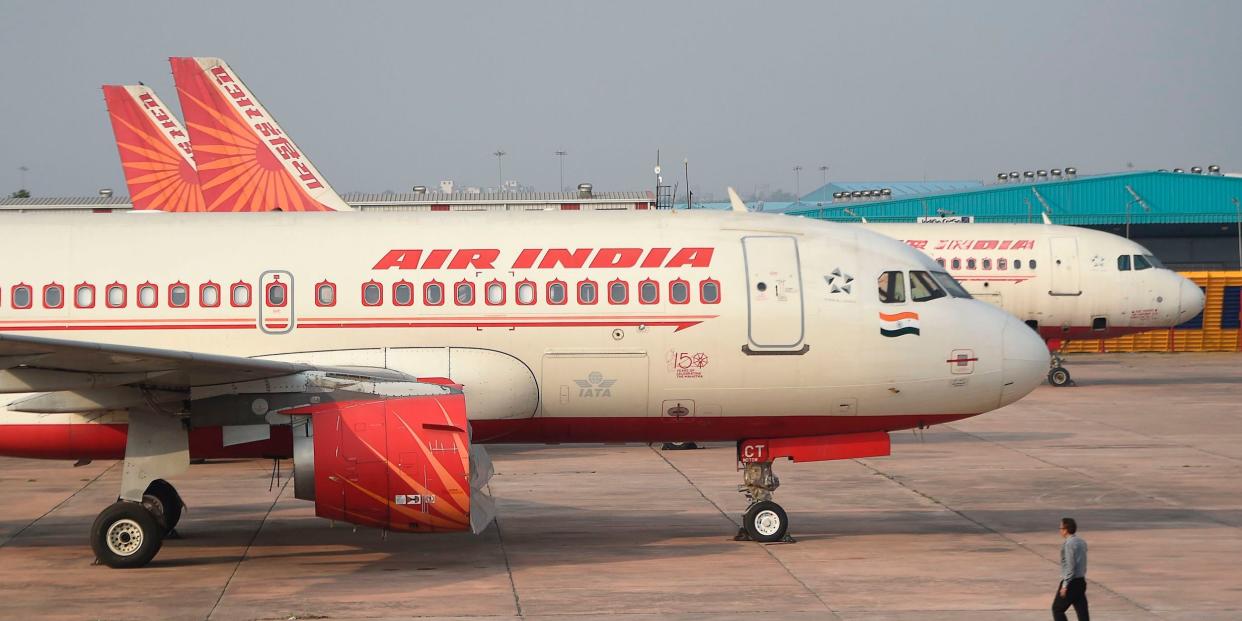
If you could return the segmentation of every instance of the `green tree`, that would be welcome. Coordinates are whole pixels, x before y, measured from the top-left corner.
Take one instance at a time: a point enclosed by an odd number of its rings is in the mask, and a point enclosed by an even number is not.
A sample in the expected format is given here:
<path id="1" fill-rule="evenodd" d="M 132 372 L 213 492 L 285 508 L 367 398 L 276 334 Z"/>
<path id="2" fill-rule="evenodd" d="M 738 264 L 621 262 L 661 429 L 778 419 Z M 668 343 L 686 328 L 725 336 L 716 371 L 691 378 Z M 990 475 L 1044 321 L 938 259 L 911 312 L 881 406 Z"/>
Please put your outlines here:
<path id="1" fill-rule="evenodd" d="M 17 199 L 26 198 L 30 198 L 31 196 L 30 192 L 25 189 L 20 189 L 10 194 L 9 198 Z"/>

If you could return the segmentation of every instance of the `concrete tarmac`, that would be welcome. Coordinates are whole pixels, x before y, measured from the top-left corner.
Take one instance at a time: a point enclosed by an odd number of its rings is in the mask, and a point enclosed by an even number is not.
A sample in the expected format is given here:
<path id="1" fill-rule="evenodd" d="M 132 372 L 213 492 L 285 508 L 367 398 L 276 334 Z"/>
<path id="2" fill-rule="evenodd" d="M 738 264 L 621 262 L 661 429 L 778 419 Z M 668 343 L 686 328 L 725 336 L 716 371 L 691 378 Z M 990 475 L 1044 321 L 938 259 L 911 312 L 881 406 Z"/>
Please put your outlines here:
<path id="1" fill-rule="evenodd" d="M 481 535 L 388 535 L 314 518 L 311 504 L 295 499 L 285 478 L 269 491 L 271 463 L 253 461 L 215 462 L 196 466 L 175 482 L 190 507 L 179 529 L 185 538 L 169 541 L 149 568 L 121 571 L 93 565 L 87 537 L 92 519 L 117 495 L 121 467 L 112 461 L 73 468 L 71 464 L 0 458 L 0 619 L 582 619 L 880 619 L 942 620 L 1047 619 L 1058 574 L 1059 517 L 1075 516 L 1090 547 L 1088 596 L 1096 619 L 1236 620 L 1242 617 L 1242 356 L 1225 354 L 1121 355 L 1071 357 L 1077 388 L 1043 388 L 1004 410 L 926 431 L 895 433 L 892 457 L 803 464 L 777 462 L 778 500 L 787 509 L 797 544 L 732 542 L 744 504 L 731 445 L 671 453 L 643 446 L 489 446 L 498 473 L 490 485 L 499 505 L 499 521 Z"/>

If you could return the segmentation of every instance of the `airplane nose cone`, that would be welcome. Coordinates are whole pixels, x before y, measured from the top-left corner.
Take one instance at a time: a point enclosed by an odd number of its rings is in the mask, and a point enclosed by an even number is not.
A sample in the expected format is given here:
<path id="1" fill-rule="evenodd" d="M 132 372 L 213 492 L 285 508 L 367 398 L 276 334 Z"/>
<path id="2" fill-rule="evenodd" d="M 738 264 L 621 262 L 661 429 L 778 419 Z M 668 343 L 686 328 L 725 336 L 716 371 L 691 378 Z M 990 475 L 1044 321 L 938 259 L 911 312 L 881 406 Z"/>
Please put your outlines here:
<path id="1" fill-rule="evenodd" d="M 1043 340 L 1035 331 L 1015 317 L 1009 316 L 1003 331 L 1003 347 L 1002 386 L 999 407 L 1015 402 L 1031 392 L 1042 382 L 1049 369 L 1049 355 L 1047 346 Z"/>
<path id="2" fill-rule="evenodd" d="M 1183 323 L 1193 318 L 1203 312 L 1205 301 L 1204 291 L 1199 286 L 1189 279 L 1182 278 L 1179 291 L 1179 300 L 1178 323 Z"/>

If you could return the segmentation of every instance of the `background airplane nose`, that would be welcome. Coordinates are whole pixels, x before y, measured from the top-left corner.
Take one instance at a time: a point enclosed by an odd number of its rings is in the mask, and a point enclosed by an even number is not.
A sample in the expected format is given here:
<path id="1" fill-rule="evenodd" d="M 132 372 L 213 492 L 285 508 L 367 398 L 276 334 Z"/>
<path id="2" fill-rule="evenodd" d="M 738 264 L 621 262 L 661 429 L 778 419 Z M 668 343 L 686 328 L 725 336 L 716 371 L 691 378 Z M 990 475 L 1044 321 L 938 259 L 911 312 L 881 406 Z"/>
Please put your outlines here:
<path id="1" fill-rule="evenodd" d="M 1042 382 L 1049 369 L 1049 356 L 1048 349 L 1044 341 L 1035 331 L 1015 317 L 1009 316 L 1003 331 L 1003 346 L 1002 387 L 999 406 L 1003 406 L 1018 400 L 1028 394 Z"/>
<path id="2" fill-rule="evenodd" d="M 1178 322 L 1182 323 L 1193 318 L 1203 311 L 1205 303 L 1205 298 L 1203 290 L 1191 280 L 1182 277 L 1179 292 L 1179 301 Z"/>

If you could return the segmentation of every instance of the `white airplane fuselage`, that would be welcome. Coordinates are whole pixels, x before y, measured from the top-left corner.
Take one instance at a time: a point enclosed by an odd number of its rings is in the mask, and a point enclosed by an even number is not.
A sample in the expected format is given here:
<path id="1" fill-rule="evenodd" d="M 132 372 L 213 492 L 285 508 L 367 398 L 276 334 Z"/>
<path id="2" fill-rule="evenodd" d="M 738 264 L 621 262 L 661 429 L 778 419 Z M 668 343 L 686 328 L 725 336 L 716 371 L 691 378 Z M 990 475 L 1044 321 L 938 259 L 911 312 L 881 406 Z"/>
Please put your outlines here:
<path id="1" fill-rule="evenodd" d="M 1079 227 L 1031 224 L 927 224 L 865 224 L 865 228 L 905 242 L 934 259 L 952 274 L 977 299 L 991 303 L 1036 326 L 1046 340 L 1064 340 L 1111 337 L 1179 325 L 1203 311 L 1204 293 L 1190 280 L 1151 261 L 1152 253 L 1134 241 L 1104 232 Z"/>
<path id="2" fill-rule="evenodd" d="M 442 376 L 463 384 L 475 442 L 730 440 L 901 429 L 959 419 L 1001 407 L 1027 394 L 1043 377 L 1048 355 L 1031 329 L 989 304 L 948 296 L 923 302 L 881 303 L 875 284 L 883 271 L 942 271 L 934 262 L 898 242 L 860 228 L 756 213 L 420 213 L 26 215 L 5 220 L 0 260 L 0 332 L 342 366 L 395 369 L 417 377 Z M 31 395 L 11 394 L 0 417 L 0 453 L 56 457 L 114 457 L 124 435 L 84 433 L 80 425 L 124 426 L 125 412 L 29 413 L 14 405 Z M 224 425 L 262 424 L 265 416 L 241 411 Z M 232 285 L 249 285 L 248 304 L 234 304 Z M 63 433 L 83 440 L 66 448 L 47 438 Z M 565 287 L 563 301 L 548 299 L 558 282 Z"/>

